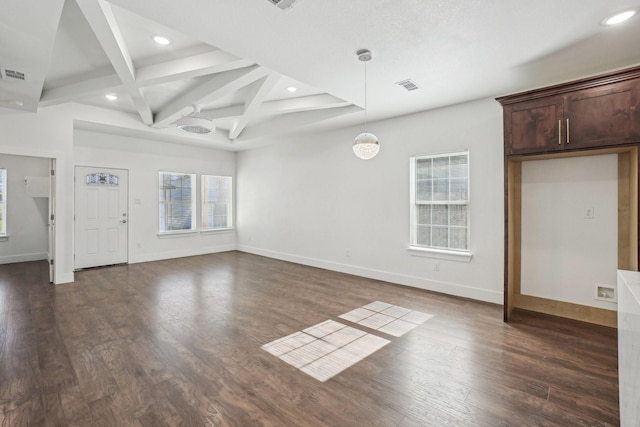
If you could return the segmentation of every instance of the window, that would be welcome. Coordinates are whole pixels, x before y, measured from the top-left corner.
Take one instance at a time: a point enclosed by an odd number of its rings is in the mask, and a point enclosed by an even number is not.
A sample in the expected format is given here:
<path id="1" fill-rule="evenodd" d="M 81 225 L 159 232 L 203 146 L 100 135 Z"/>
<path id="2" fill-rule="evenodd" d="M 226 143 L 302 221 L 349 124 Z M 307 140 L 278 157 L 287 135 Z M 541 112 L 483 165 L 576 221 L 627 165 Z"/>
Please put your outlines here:
<path id="1" fill-rule="evenodd" d="M 187 231 L 195 230 L 195 178 L 195 174 L 188 174 L 164 172 L 159 172 L 159 231 L 164 232 Z"/>
<path id="2" fill-rule="evenodd" d="M 232 178 L 227 176 L 220 176 L 202 175 L 202 230 L 209 230 L 229 228 L 233 226 L 232 215 Z"/>
<path id="3" fill-rule="evenodd" d="M 411 158 L 411 246 L 417 249 L 432 249 L 450 251 L 469 252 L 469 172 L 468 151 L 446 154 Z"/>
<path id="4" fill-rule="evenodd" d="M 6 187 L 7 178 L 6 169 L 0 168 L 0 235 L 5 235 L 6 233 L 7 214 L 6 205 Z"/>

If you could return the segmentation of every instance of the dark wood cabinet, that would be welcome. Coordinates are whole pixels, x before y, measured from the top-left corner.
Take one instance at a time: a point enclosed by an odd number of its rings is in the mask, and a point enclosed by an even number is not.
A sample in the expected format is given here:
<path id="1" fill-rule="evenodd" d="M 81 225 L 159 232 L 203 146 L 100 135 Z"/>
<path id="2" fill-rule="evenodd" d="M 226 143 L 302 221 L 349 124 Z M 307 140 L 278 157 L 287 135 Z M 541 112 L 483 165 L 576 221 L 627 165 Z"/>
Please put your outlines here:
<path id="1" fill-rule="evenodd" d="M 503 97 L 497 100 L 503 105 L 505 156 L 517 155 L 537 154 L 638 143 L 640 139 L 640 68 L 619 73 L 596 77 L 575 82 Z"/>
<path id="2" fill-rule="evenodd" d="M 564 148 L 563 143 L 561 122 L 563 118 L 563 99 L 559 97 L 551 97 L 505 106 L 504 111 L 505 153 L 509 155 L 559 151 Z"/>
<path id="3" fill-rule="evenodd" d="M 565 127 L 566 138 L 565 143 L 567 148 L 581 148 L 600 147 L 640 142 L 640 80 L 633 80 L 627 82 L 597 87 L 572 93 L 565 96 Z"/>
<path id="4" fill-rule="evenodd" d="M 618 159 L 618 269 L 637 271 L 640 263 L 640 214 L 640 66 L 629 69 L 558 85 L 497 98 L 503 107 L 504 131 L 505 199 L 504 320 L 508 321 L 514 308 L 540 312 L 614 327 L 616 320 L 615 311 L 542 298 L 521 293 L 521 261 L 522 164 L 530 161 L 591 155 L 616 154 Z"/>

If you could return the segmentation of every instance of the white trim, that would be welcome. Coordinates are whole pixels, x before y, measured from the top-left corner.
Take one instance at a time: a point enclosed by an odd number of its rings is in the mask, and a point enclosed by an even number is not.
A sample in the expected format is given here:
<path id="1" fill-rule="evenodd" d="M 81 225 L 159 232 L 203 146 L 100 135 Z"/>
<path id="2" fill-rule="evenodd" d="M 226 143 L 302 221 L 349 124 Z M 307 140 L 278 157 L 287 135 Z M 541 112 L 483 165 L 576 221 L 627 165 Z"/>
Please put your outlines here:
<path id="1" fill-rule="evenodd" d="M 47 260 L 48 254 L 46 253 L 33 253 L 29 254 L 25 254 L 6 256 L 0 256 L 0 264 L 5 264 L 34 261 Z"/>
<path id="2" fill-rule="evenodd" d="M 204 229 L 200 230 L 200 234 L 203 235 L 216 234 L 231 233 L 236 231 L 236 227 L 225 227 L 227 228 L 208 229 Z"/>
<path id="3" fill-rule="evenodd" d="M 7 226 L 8 213 L 7 206 L 7 202 L 8 198 L 7 194 L 8 186 L 8 175 L 6 167 L 0 167 L 0 174 L 4 174 L 4 179 L 2 180 L 3 184 L 2 183 L 3 189 L 3 199 L 0 203 L 0 207 L 2 207 L 3 216 L 2 220 L 3 222 L 4 232 L 0 233 L 0 238 L 6 236 L 7 236 L 7 240 L 0 240 L 0 241 L 4 241 L 8 240 Z"/>
<path id="4" fill-rule="evenodd" d="M 412 244 L 417 241 L 417 227 L 416 225 L 417 205 L 426 205 L 430 206 L 439 205 L 453 205 L 466 206 L 467 215 L 466 230 L 466 247 L 471 248 L 471 155 L 469 150 L 464 150 L 420 156 L 410 156 L 409 161 L 409 234 L 410 249 L 427 249 L 440 254 L 444 251 L 448 254 L 450 252 L 456 254 L 460 252 L 469 252 L 469 258 L 465 262 L 470 262 L 470 250 L 459 251 L 444 249 L 440 249 L 433 247 L 417 247 Z M 416 173 L 416 165 L 418 160 L 443 158 L 445 157 L 462 156 L 463 154 L 467 159 L 467 173 L 466 177 L 467 185 L 467 198 L 463 201 L 458 200 L 436 201 L 416 201 L 416 184 L 417 180 Z M 457 257 L 450 258 L 444 257 L 442 259 L 460 260 Z M 447 228 L 450 229 L 455 226 L 447 225 Z"/>
<path id="5" fill-rule="evenodd" d="M 166 238 L 185 237 L 194 236 L 198 234 L 198 230 L 193 229 L 195 230 L 178 230 L 162 232 L 158 232 L 157 234 L 159 238 Z"/>
<path id="6" fill-rule="evenodd" d="M 469 149 L 459 149 L 461 150 L 451 151 L 446 151 L 435 153 L 434 153 L 427 155 L 414 155 L 410 157 L 413 159 L 423 159 L 432 158 L 430 159 L 436 158 L 447 157 L 459 155 L 468 154 L 469 153 Z"/>
<path id="7" fill-rule="evenodd" d="M 408 249 L 410 255 L 414 256 L 434 258 L 448 260 L 464 262 L 470 262 L 473 255 L 471 251 L 457 251 L 442 249 L 430 248 L 414 246 L 409 246 Z"/>
<path id="8" fill-rule="evenodd" d="M 129 264 L 139 263 L 162 260 L 202 255 L 223 252 L 233 251 L 237 249 L 235 244 L 227 244 L 223 245 L 200 248 L 193 248 L 164 252 L 156 252 L 148 254 L 141 254 L 130 256 Z"/>
<path id="9" fill-rule="evenodd" d="M 461 284 L 431 280 L 419 277 L 366 268 L 313 258 L 300 256 L 242 245 L 238 245 L 237 250 L 240 251 L 300 264 L 359 276 L 427 290 L 455 296 L 467 298 L 502 305 L 504 301 L 502 292 L 488 290 Z"/>
<path id="10" fill-rule="evenodd" d="M 56 269 L 56 279 L 54 283 L 55 285 L 59 285 L 67 283 L 73 283 L 74 281 L 74 273 L 66 273 L 58 274 L 58 269 Z"/>

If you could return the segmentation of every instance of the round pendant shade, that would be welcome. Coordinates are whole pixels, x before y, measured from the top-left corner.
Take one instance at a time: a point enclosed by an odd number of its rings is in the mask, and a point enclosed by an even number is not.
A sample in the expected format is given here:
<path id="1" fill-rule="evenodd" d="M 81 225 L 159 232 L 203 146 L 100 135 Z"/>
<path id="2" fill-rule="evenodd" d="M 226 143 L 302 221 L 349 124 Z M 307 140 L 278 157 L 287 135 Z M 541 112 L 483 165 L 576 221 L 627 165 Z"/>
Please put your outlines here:
<path id="1" fill-rule="evenodd" d="M 360 134 L 356 137 L 352 148 L 356 156 L 362 159 L 368 160 L 376 156 L 379 152 L 380 146 L 378 139 L 375 135 L 367 132 L 365 132 Z"/>

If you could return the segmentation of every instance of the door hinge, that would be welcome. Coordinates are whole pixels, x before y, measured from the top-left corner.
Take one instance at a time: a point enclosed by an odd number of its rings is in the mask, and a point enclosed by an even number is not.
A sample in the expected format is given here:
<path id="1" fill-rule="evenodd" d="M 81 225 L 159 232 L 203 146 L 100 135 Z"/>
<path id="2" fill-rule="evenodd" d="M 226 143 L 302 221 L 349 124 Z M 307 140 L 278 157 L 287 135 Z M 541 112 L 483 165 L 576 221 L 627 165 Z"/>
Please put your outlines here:
<path id="1" fill-rule="evenodd" d="M 53 169 L 51 169 L 51 176 L 55 176 L 55 170 Z"/>
<path id="2" fill-rule="evenodd" d="M 54 214 L 51 214 L 50 217 L 50 218 L 53 222 L 54 218 Z"/>
<path id="3" fill-rule="evenodd" d="M 51 259 L 50 261 L 50 265 L 54 265 L 54 259 Z"/>

